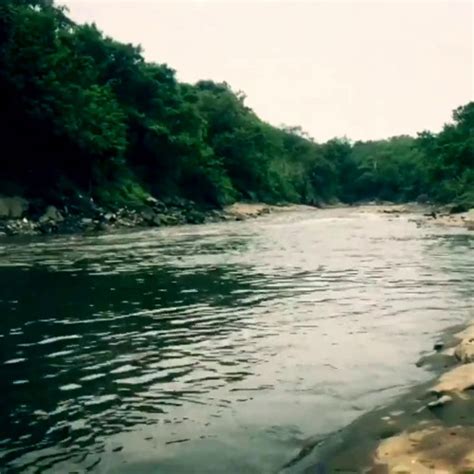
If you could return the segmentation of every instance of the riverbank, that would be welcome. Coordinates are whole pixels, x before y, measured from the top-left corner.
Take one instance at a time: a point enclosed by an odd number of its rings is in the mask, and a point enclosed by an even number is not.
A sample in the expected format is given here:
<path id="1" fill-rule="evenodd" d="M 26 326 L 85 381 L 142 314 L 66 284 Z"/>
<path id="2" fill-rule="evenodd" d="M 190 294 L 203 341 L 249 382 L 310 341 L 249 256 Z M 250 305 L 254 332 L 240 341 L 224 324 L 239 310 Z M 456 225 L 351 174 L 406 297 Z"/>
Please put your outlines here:
<path id="1" fill-rule="evenodd" d="M 205 207 L 194 202 L 180 198 L 160 200 L 150 197 L 140 206 L 114 208 L 99 206 L 94 201 L 84 198 L 59 206 L 49 205 L 33 200 L 29 201 L 21 197 L 0 197 L 0 236 L 85 233 L 113 231 L 117 229 L 157 227 L 191 224 L 199 224 L 223 221 L 240 221 L 255 218 L 277 212 L 319 209 L 313 206 L 294 204 L 274 205 L 263 203 L 238 202 L 222 208 Z M 457 210 L 448 205 L 442 207 L 416 203 L 397 204 L 385 203 L 356 204 L 361 212 L 386 214 L 395 218 L 409 213 L 417 224 L 432 224 L 454 227 L 464 227 L 474 231 L 474 209 L 467 212 L 452 212 Z M 347 207 L 343 203 L 322 208 Z"/>
<path id="2" fill-rule="evenodd" d="M 313 473 L 316 466 L 325 468 L 323 472 L 368 473 L 372 474 L 393 473 L 427 474 L 432 473 L 474 473 L 474 321 L 462 330 L 458 326 L 449 331 L 435 344 L 431 353 L 423 357 L 417 364 L 435 372 L 435 378 L 414 388 L 390 405 L 367 413 L 344 429 L 326 439 L 310 442 L 303 450 L 309 454 L 305 460 L 300 454 L 301 462 L 289 463 L 297 466 L 295 472 Z"/>
<path id="3" fill-rule="evenodd" d="M 473 220 L 472 210 L 466 211 L 459 211 L 457 207 L 453 205 L 436 206 L 414 203 L 406 203 L 408 204 L 394 205 L 379 209 L 382 213 L 399 215 L 404 214 L 417 214 L 433 223 L 440 225 L 460 227 L 467 227 Z"/>
<path id="4" fill-rule="evenodd" d="M 362 209 L 368 212 L 374 211 L 396 217 L 408 214 L 413 214 L 413 220 L 418 224 L 432 224 L 447 227 L 453 227 L 466 228 L 469 230 L 474 230 L 474 209 L 460 212 L 459 208 L 454 205 L 435 206 L 431 205 L 415 203 L 408 203 L 404 204 L 383 205 L 369 206 L 361 206 Z"/>
<path id="5" fill-rule="evenodd" d="M 266 215 L 271 213 L 301 209 L 315 209 L 314 207 L 299 205 L 273 205 L 262 203 L 245 203 L 239 202 L 219 209 L 201 206 L 192 201 L 179 198 L 161 201 L 150 197 L 144 205 L 114 209 L 102 207 L 87 199 L 61 206 L 47 205 L 35 201 L 31 201 L 18 197 L 0 197 L 0 236 L 83 233 L 112 231 L 116 229 L 132 228 L 158 227 L 191 224 L 199 224 L 223 221 L 241 221 Z"/>

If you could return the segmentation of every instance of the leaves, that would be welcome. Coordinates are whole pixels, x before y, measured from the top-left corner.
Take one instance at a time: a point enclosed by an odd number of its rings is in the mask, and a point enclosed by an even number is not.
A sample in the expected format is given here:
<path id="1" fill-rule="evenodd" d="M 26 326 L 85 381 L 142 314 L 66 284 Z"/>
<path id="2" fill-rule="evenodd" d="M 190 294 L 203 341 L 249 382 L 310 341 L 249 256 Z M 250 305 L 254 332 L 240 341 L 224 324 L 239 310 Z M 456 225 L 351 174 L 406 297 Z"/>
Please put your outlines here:
<path id="1" fill-rule="evenodd" d="M 452 122 L 438 134 L 423 132 L 416 138 L 403 136 L 382 140 L 351 143 L 346 138 L 337 138 L 320 145 L 299 127 L 275 127 L 261 120 L 246 104 L 243 91 L 234 92 L 228 84 L 202 80 L 195 85 L 178 83 L 174 70 L 166 65 L 145 62 L 140 47 L 121 43 L 107 37 L 94 25 L 77 25 L 67 18 L 64 9 L 56 7 L 48 0 L 3 0 L 0 7 L 0 137 L 5 150 L 11 150 L 2 157 L 2 183 L 18 184 L 32 195 L 41 197 L 60 194 L 64 183 L 108 201 L 114 198 L 136 202 L 151 194 L 161 197 L 178 195 L 218 206 L 239 199 L 317 203 L 335 201 L 354 202 L 362 200 L 380 199 L 396 201 L 414 199 L 422 193 L 440 201 L 459 200 L 467 202 L 473 199 L 474 161 L 474 102 L 455 109 Z"/>

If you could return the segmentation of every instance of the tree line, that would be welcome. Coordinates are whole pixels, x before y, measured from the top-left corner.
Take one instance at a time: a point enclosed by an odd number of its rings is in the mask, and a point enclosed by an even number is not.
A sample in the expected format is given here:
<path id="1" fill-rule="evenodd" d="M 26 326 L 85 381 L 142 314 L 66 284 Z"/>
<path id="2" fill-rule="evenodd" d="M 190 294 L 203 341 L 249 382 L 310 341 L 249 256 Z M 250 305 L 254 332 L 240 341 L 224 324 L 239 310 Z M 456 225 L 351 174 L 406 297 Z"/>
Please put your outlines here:
<path id="1" fill-rule="evenodd" d="M 49 0 L 3 0 L 0 9 L 0 133 L 2 144 L 0 182 L 0 193 L 37 197 L 59 203 L 81 193 L 107 205 L 140 204 L 150 196 L 159 198 L 180 197 L 210 206 L 220 206 L 239 200 L 317 204 L 337 201 L 352 203 L 367 200 L 385 200 L 399 202 L 423 198 L 438 202 L 454 202 L 463 207 L 474 206 L 474 102 L 454 110 L 453 120 L 438 133 L 422 132 L 417 137 L 399 136 L 384 140 L 351 142 L 343 137 L 319 144 L 296 127 L 275 127 L 261 120 L 245 103 L 245 94 L 232 90 L 228 84 L 202 81 L 192 85 L 178 82 L 174 71 L 165 65 L 145 61 L 140 47 L 118 42 L 106 36 L 93 24 L 78 25 L 68 18 L 66 10 Z"/>

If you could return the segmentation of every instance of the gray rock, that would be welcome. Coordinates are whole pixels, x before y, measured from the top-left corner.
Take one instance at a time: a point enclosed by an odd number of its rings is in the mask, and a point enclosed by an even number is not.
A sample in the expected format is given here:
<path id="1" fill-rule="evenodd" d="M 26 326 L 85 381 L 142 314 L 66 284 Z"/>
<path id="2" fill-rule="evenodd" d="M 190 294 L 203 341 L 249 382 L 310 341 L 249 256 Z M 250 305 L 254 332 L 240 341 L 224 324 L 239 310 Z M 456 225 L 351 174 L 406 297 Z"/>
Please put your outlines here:
<path id="1" fill-rule="evenodd" d="M 150 208 L 146 208 L 141 212 L 141 216 L 144 221 L 151 224 L 153 223 L 156 217 L 156 213 Z"/>
<path id="2" fill-rule="evenodd" d="M 21 218 L 28 209 L 29 205 L 28 201 L 20 197 L 16 196 L 17 197 L 0 197 L 0 217 L 15 218 Z"/>
<path id="3" fill-rule="evenodd" d="M 435 351 L 439 351 L 443 349 L 444 345 L 444 343 L 442 342 L 436 342 L 434 345 L 434 349 Z"/>
<path id="4" fill-rule="evenodd" d="M 474 362 L 474 338 L 466 338 L 461 341 L 455 348 L 455 355 L 457 359 L 463 363 L 469 363 Z"/>
<path id="5" fill-rule="evenodd" d="M 104 220 L 109 223 L 114 223 L 117 219 L 116 215 L 113 213 L 106 213 L 104 216 Z"/>
<path id="6" fill-rule="evenodd" d="M 155 210 L 156 210 L 159 212 L 165 212 L 167 211 L 167 207 L 165 203 L 161 201 L 157 201 L 155 205 L 153 206 Z"/>
<path id="7" fill-rule="evenodd" d="M 158 204 L 158 200 L 155 198 L 151 196 L 150 196 L 146 199 L 146 203 L 150 205 L 150 206 L 154 206 L 154 205 Z"/>
<path id="8" fill-rule="evenodd" d="M 186 218 L 187 223 L 194 224 L 200 224 L 204 222 L 205 218 L 204 214 L 202 212 L 195 210 L 191 210 L 186 213 L 185 219 Z"/>
<path id="9" fill-rule="evenodd" d="M 44 214 L 40 217 L 39 221 L 40 223 L 51 222 L 61 222 L 65 219 L 64 218 L 58 209 L 54 206 L 48 206 Z"/>

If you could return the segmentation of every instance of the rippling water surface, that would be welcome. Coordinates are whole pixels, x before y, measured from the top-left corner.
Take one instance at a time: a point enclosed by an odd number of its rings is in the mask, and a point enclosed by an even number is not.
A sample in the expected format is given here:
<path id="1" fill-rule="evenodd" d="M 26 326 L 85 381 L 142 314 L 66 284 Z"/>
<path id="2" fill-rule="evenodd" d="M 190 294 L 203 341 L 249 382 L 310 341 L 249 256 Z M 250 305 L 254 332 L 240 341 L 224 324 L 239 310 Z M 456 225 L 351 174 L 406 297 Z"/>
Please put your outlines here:
<path id="1" fill-rule="evenodd" d="M 407 216 L 396 218 L 354 209 L 284 213 L 248 222 L 172 228 L 109 235 L 0 241 L 0 467 L 9 472 L 218 473 L 275 473 L 300 450 L 308 437 L 329 433 L 430 375 L 413 365 L 420 353 L 430 347 L 438 332 L 469 317 L 474 287 L 474 235 L 459 229 L 419 227 Z"/>

